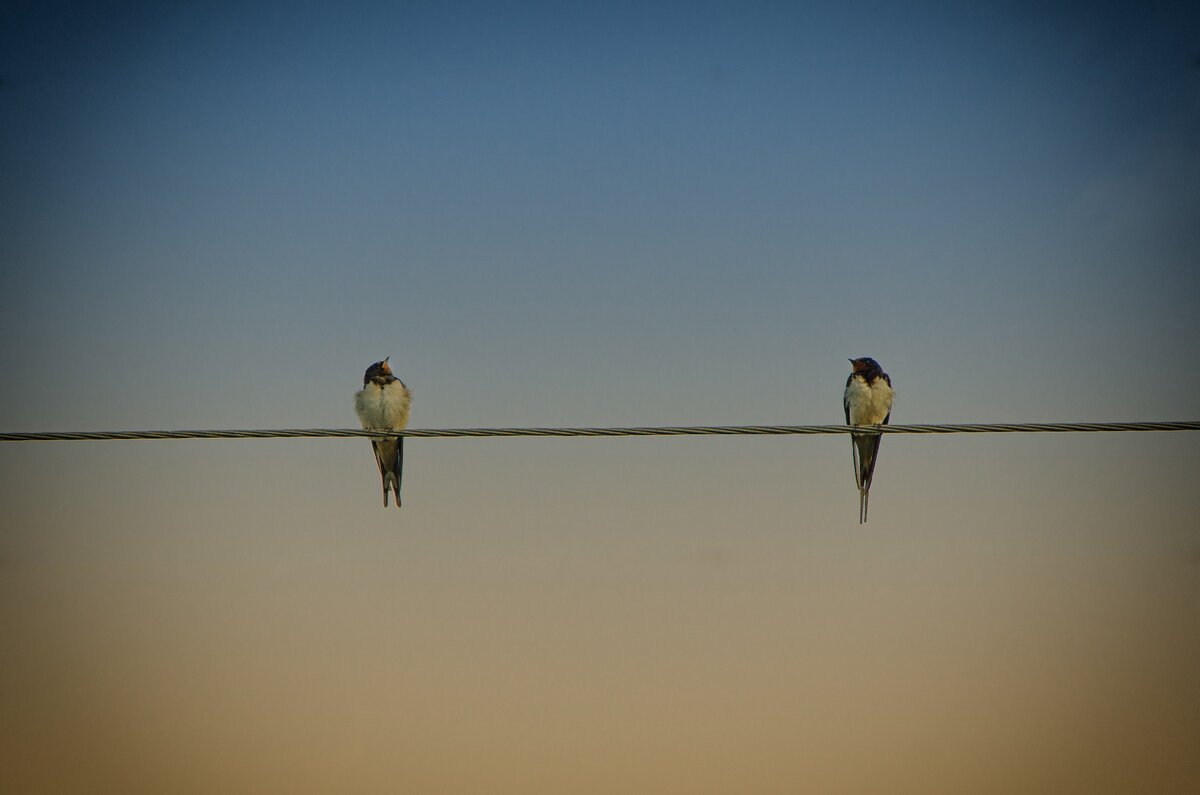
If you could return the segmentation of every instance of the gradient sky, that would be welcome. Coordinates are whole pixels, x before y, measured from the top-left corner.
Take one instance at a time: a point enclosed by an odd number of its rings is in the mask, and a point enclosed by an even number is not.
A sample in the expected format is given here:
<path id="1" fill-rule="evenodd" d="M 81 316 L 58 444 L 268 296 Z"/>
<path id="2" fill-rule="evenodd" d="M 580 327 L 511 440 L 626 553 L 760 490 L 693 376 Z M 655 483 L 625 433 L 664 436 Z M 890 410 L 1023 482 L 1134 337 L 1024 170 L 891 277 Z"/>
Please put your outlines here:
<path id="1" fill-rule="evenodd" d="M 386 355 L 414 392 L 413 426 L 836 423 L 850 356 L 874 355 L 894 378 L 897 422 L 1200 419 L 1200 15 L 1194 4 L 886 3 L 15 3 L 0 12 L 0 430 L 354 427 L 352 396 L 367 365 Z M 364 439 L 0 444 L 0 788 L 15 791 L 331 792 L 1193 792 L 1200 788 L 1200 475 L 1193 433 L 885 439 L 867 525 L 861 528 L 846 438 L 410 440 L 402 511 L 383 510 L 374 460 Z"/>

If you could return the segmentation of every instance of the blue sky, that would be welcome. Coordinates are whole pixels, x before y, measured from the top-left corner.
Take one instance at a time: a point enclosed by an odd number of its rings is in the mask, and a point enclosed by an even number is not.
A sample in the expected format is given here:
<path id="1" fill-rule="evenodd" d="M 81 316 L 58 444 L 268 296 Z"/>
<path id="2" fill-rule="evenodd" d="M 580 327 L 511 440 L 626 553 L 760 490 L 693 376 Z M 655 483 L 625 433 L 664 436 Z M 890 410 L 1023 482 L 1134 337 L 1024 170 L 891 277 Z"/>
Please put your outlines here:
<path id="1" fill-rule="evenodd" d="M 387 355 L 414 392 L 413 426 L 838 423 L 848 356 L 874 355 L 896 381 L 896 422 L 1187 419 L 1200 417 L 1196 310 L 1200 297 L 1200 18 L 1188 4 L 959 4 L 15 3 L 0 15 L 0 316 L 4 430 L 353 427 L 352 396 L 367 365 Z M 17 634 L 33 651 L 3 679 L 15 693 L 46 663 L 95 679 L 88 703 L 156 696 L 186 669 L 214 696 L 129 720 L 128 733 L 168 772 L 190 761 L 182 737 L 153 740 L 162 724 L 192 727 L 195 744 L 220 748 L 246 676 L 190 670 L 178 648 L 207 650 L 298 676 L 254 702 L 262 716 L 302 693 L 304 628 L 343 641 L 318 668 L 341 682 L 363 670 L 362 643 L 383 637 L 382 660 L 431 676 L 444 700 L 370 674 L 297 719 L 304 728 L 352 720 L 364 769 L 393 780 L 378 743 L 390 731 L 425 733 L 404 767 L 415 783 L 438 780 L 458 746 L 487 780 L 531 784 L 486 745 L 490 730 L 520 730 L 531 744 L 567 734 L 547 787 L 653 786 L 668 769 L 698 770 L 689 791 L 747 781 L 746 770 L 765 769 L 761 787 L 828 783 L 836 766 L 790 769 L 782 749 L 802 735 L 837 760 L 863 738 L 774 714 L 768 692 L 796 704 L 813 695 L 783 670 L 837 678 L 864 664 L 877 696 L 825 708 L 894 729 L 925 720 L 913 755 L 963 733 L 962 713 L 1021 703 L 987 736 L 1064 788 L 1122 783 L 1093 758 L 1108 755 L 1142 775 L 1200 777 L 1172 748 L 1195 747 L 1196 727 L 1140 689 L 1167 681 L 1196 703 L 1195 671 L 1171 652 L 1197 649 L 1194 440 L 1173 436 L 887 439 L 881 456 L 868 528 L 858 529 L 849 449 L 844 439 L 410 442 L 404 512 L 383 512 L 365 441 L 5 445 L 0 451 L 10 523 L 0 539 L 10 598 L 40 617 Z M 696 764 L 714 737 L 691 738 L 630 763 L 628 780 L 571 775 L 589 747 L 617 754 L 647 721 L 670 731 L 732 712 L 719 693 L 743 694 L 738 735 L 781 753 L 765 763 Z M 1126 719 L 1164 742 L 1160 767 L 1103 732 L 1042 758 L 1079 712 Z M 982 633 L 978 642 L 1016 660 L 985 695 L 947 685 L 977 658 L 951 641 L 967 626 L 1001 626 L 1013 646 Z M 490 669 L 481 650 L 541 672 L 561 701 L 513 717 L 536 687 L 503 665 L 497 701 L 473 688 Z M 1116 651 L 1070 698 L 1036 675 L 1036 649 L 1085 668 L 1101 647 Z M 766 649 L 753 675 L 729 659 L 695 672 L 690 702 L 668 672 L 726 647 Z M 965 750 L 936 782 L 966 787 L 993 779 L 1029 791 Z M 317 729 L 288 736 L 308 752 L 308 782 L 342 770 Z M 885 755 L 860 784 L 930 784 Z M 119 639 L 153 635 L 163 622 L 178 644 L 140 659 Z M 905 644 L 867 595 L 874 591 L 923 630 Z M 242 762 L 265 782 L 297 784 L 285 763 L 269 756 Z M 599 657 L 555 655 L 591 627 L 609 640 Z M 430 656 L 404 651 L 381 604 L 405 604 L 404 632 Z M 53 723 L 64 702 L 30 695 L 21 714 Z M 436 716 L 483 705 L 484 719 L 453 730 Z M 80 623 L 106 629 L 104 654 L 66 630 Z M 259 647 L 252 639 L 274 620 L 297 633 Z M 904 693 L 926 692 L 946 709 L 923 713 Z M 1104 700 L 1111 687 L 1143 694 L 1121 707 Z M 1100 633 L 1089 641 L 1057 630 L 1060 621 Z M 223 587 L 229 602 L 205 602 L 203 582 Z M 814 632 L 829 650 L 818 660 L 803 649 Z M 31 762 L 22 784 L 48 774 Z M 231 769 L 206 766 L 218 786 Z"/>
<path id="2" fill-rule="evenodd" d="M 68 14 L 52 6 L 19 13 L 6 80 L 7 270 L 10 339 L 49 314 L 70 316 L 33 344 L 12 345 L 5 369 L 23 381 L 58 355 L 115 394 L 149 372 L 179 372 L 166 388 L 204 389 L 204 403 L 218 404 L 230 376 L 247 385 L 246 402 L 231 412 L 184 416 L 149 405 L 131 406 L 127 423 L 229 422 L 302 422 L 333 395 L 310 387 L 362 369 L 358 359 L 394 355 L 419 390 L 438 395 L 420 414 L 428 424 L 488 423 L 496 409 L 449 398 L 563 372 L 563 383 L 506 396 L 558 421 L 636 421 L 634 414 L 559 389 L 655 378 L 667 360 L 691 383 L 716 386 L 680 407 L 674 391 L 646 407 L 686 422 L 836 418 L 836 373 L 846 355 L 874 354 L 905 383 L 941 385 L 906 411 L 912 419 L 1156 417 L 1186 408 L 1144 393 L 1118 400 L 1106 386 L 1114 370 L 1137 382 L 1161 370 L 1196 331 L 1185 296 L 1196 295 L 1196 70 L 1177 14 L 1127 11 L 1089 19 L 1007 7 L 896 10 L 779 5 L 671 7 L 428 6 L 327 9 L 189 7 Z M 1064 360 L 1088 363 L 1074 378 L 1097 396 L 1068 417 L 1030 385 L 1053 377 Z M 977 370 L 990 397 L 940 401 L 947 388 L 934 368 L 951 362 Z M 264 393 L 265 382 L 313 395 L 293 419 Z M 745 392 L 773 397 L 739 417 Z M 85 328 L 94 356 L 77 355 Z"/>

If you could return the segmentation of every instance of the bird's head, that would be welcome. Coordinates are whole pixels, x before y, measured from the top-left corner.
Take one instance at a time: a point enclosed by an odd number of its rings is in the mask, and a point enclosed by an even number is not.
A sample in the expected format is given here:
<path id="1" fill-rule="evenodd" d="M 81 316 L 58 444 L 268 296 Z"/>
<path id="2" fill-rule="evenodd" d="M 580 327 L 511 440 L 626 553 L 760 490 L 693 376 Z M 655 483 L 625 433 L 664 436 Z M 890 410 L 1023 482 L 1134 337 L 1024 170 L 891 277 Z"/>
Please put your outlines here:
<path id="1" fill-rule="evenodd" d="M 858 375 L 862 375 L 869 380 L 874 376 L 882 372 L 882 368 L 873 358 L 867 357 L 849 359 L 852 365 L 852 372 Z"/>
<path id="2" fill-rule="evenodd" d="M 383 360 L 372 364 L 366 371 L 364 375 L 364 385 L 373 382 L 383 386 L 397 380 L 393 374 L 390 366 L 388 362 L 390 356 Z"/>

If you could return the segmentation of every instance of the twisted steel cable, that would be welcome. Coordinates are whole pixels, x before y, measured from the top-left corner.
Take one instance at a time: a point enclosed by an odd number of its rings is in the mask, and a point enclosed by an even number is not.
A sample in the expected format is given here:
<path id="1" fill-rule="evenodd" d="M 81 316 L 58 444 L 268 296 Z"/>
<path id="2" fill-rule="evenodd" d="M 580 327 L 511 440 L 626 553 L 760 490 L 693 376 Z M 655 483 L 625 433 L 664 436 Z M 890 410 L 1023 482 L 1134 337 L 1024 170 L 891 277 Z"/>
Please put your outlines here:
<path id="1" fill-rule="evenodd" d="M 834 435 L 868 431 L 890 434 L 1029 433 L 1076 433 L 1193 431 L 1200 430 L 1200 421 L 1175 421 L 1168 422 L 1021 423 L 951 424 L 918 424 L 877 426 L 811 425 L 676 426 L 650 427 L 421 429 L 409 429 L 401 431 L 346 429 L 179 430 L 141 431 L 17 432 L 0 432 L 0 442 L 208 439 L 321 438 L 336 438 L 401 436 L 412 438 L 554 437 L 704 436 L 721 435 Z"/>

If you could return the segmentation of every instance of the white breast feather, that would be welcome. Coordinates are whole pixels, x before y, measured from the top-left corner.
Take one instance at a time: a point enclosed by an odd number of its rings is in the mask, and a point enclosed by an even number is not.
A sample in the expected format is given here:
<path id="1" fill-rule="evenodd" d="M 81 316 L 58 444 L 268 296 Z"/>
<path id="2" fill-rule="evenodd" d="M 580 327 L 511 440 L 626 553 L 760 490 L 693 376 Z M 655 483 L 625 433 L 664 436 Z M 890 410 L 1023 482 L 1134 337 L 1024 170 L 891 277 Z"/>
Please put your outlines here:
<path id="1" fill-rule="evenodd" d="M 864 425 L 881 424 L 891 411 L 894 394 L 893 390 L 884 379 L 878 377 L 870 387 L 862 376 L 854 376 L 846 388 L 846 397 L 850 410 L 850 425 Z"/>
<path id="2" fill-rule="evenodd" d="M 383 388 L 373 383 L 369 383 L 355 395 L 355 411 L 364 429 L 376 428 L 398 430 L 406 428 L 409 420 L 411 397 L 407 388 L 401 382 L 395 381 Z"/>

